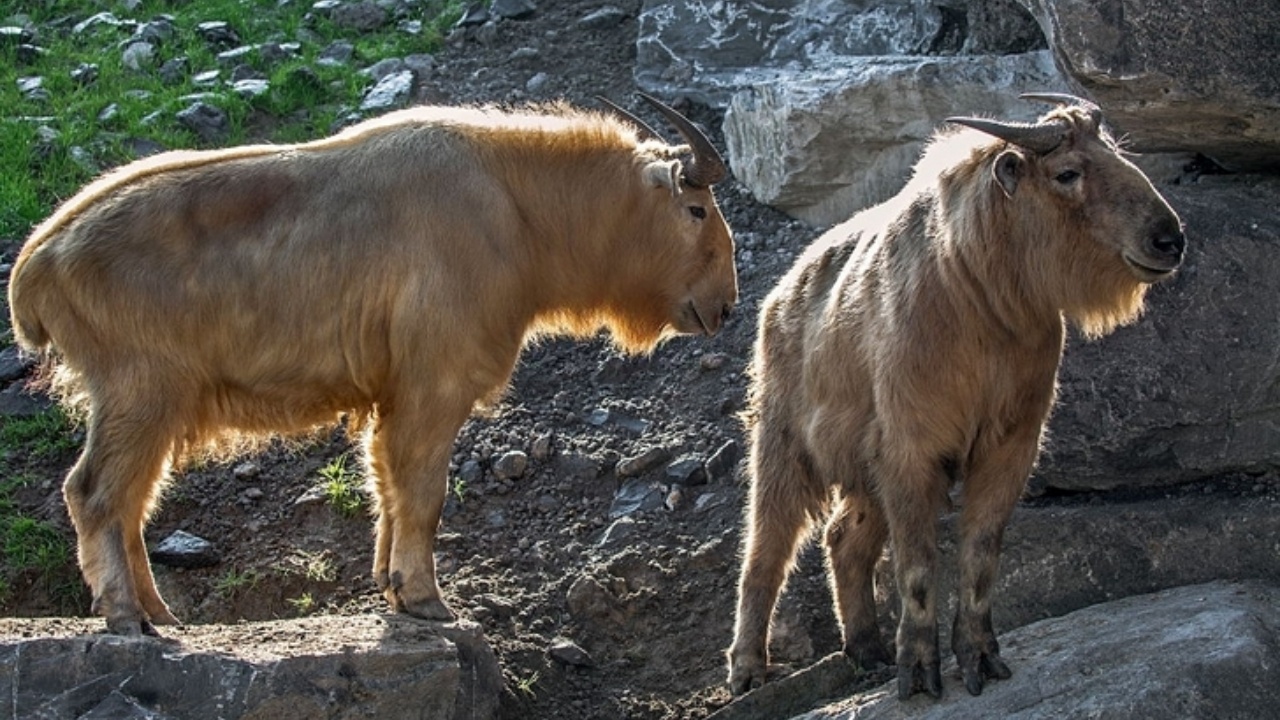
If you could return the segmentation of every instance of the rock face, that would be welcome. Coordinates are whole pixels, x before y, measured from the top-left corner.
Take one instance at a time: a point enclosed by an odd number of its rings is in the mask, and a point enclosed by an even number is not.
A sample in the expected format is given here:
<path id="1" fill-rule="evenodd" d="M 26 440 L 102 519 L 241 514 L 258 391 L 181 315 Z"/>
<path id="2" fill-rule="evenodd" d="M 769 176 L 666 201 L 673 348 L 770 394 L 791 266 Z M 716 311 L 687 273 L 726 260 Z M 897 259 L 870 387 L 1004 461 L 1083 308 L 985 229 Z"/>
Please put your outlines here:
<path id="1" fill-rule="evenodd" d="M 1061 82 L 1047 51 L 1020 54 L 942 57 L 851 57 L 799 72 L 779 70 L 768 80 L 733 95 L 723 122 L 728 154 L 735 177 L 749 187 L 756 198 L 819 227 L 839 222 L 861 208 L 886 200 L 902 188 L 925 143 L 946 117 L 954 115 L 986 115 L 1011 120 L 1031 120 L 1046 107 L 1017 99 L 1021 92 L 1060 89 Z"/>
<path id="2" fill-rule="evenodd" d="M 1280 283 L 1276 251 L 1280 243 L 1280 224 L 1274 211 L 1280 204 L 1280 179 L 1257 176 L 1205 176 L 1197 184 L 1160 187 L 1186 225 L 1189 242 L 1188 259 L 1176 278 L 1149 291 L 1146 315 L 1139 322 L 1095 343 L 1070 338 L 1060 377 L 1059 403 L 1051 420 L 1045 452 L 1031 485 L 1035 492 L 1048 488 L 1084 490 L 1188 481 L 1231 470 L 1268 468 L 1280 460 L 1280 327 L 1276 322 Z"/>
<path id="3" fill-rule="evenodd" d="M 1144 152 L 1187 150 L 1200 152 L 1233 170 L 1280 170 L 1280 53 L 1276 53 L 1276 39 L 1280 34 L 1280 5 L 1242 0 L 1214 0 L 1152 3 L 1139 0 L 1020 0 L 1039 20 L 1059 65 L 1078 91 L 1099 103 L 1115 126 L 1130 136 L 1133 149 Z"/>
<path id="4" fill-rule="evenodd" d="M 496 660 L 474 625 L 439 626 L 396 616 L 332 616 L 230 626 L 194 626 L 168 631 L 173 639 L 127 638 L 100 634 L 100 621 L 55 619 L 0 619 L 0 694 L 11 717 L 88 718 L 204 718 L 391 717 L 468 720 L 494 716 L 503 681 Z"/>
<path id="5" fill-rule="evenodd" d="M 955 672 L 944 671 L 944 696 L 938 703 L 920 696 L 905 704 L 897 701 L 895 684 L 803 716 L 803 720 L 852 720 L 902 718 L 962 720 L 1003 717 L 1038 718 L 1116 718 L 1154 720 L 1176 717 L 1259 718 L 1274 712 L 1274 689 L 1280 685 L 1280 589 L 1264 583 L 1209 583 L 1114 601 L 1023 627 L 1002 637 L 1002 655 L 1014 670 L 1013 678 L 988 684 L 980 697 L 969 697 Z"/>

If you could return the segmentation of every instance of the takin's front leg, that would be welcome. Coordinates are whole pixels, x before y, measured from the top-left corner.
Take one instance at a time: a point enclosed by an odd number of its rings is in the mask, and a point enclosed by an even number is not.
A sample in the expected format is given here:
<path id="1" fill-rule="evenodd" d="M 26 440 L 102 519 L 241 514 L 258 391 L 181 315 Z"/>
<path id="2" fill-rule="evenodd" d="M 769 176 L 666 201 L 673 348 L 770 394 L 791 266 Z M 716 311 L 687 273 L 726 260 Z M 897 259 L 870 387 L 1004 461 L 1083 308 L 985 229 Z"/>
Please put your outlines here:
<path id="1" fill-rule="evenodd" d="M 966 689 L 972 695 L 980 695 L 986 678 L 1007 679 L 1012 673 L 1001 658 L 991 619 L 991 595 L 996 579 L 1003 531 L 1021 494 L 1037 453 L 1039 438 L 1037 433 L 1030 438 L 1016 438 L 985 454 L 975 457 L 964 481 L 960 531 L 958 601 L 951 642 Z"/>
<path id="2" fill-rule="evenodd" d="M 946 497 L 947 481 L 940 461 L 930 463 L 922 459 L 914 466 L 891 468 L 881 463 L 877 473 L 876 488 L 888 521 L 894 557 L 895 577 L 901 604 L 901 614 L 896 638 L 898 695 L 904 701 L 920 689 L 937 699 L 942 693 L 936 610 L 937 527 L 939 513 Z"/>
<path id="3" fill-rule="evenodd" d="M 444 602 L 437 581 L 434 558 L 434 542 L 446 496 L 448 463 L 453 442 L 470 409 L 470 403 L 444 403 L 437 398 L 430 402 L 399 403 L 395 409 L 380 414 L 366 441 L 378 504 L 378 518 L 374 568 L 374 577 L 394 610 L 429 620 L 453 620 L 455 615 Z"/>

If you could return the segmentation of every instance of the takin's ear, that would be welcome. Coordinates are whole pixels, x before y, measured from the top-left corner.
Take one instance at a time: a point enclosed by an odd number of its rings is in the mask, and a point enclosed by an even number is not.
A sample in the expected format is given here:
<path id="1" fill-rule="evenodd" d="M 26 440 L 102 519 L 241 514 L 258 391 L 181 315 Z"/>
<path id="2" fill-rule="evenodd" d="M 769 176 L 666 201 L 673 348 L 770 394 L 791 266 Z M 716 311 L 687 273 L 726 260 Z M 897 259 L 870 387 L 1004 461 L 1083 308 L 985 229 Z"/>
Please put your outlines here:
<path id="1" fill-rule="evenodd" d="M 1014 195 L 1022 169 L 1024 159 L 1018 151 L 1010 149 L 1002 152 L 996 159 L 992 167 L 992 175 L 1006 196 L 1010 198 Z"/>
<path id="2" fill-rule="evenodd" d="M 646 182 L 656 187 L 664 187 L 670 190 L 673 197 L 679 195 L 681 191 L 680 179 L 683 173 L 683 167 L 679 160 L 652 161 L 643 167 L 643 175 Z"/>

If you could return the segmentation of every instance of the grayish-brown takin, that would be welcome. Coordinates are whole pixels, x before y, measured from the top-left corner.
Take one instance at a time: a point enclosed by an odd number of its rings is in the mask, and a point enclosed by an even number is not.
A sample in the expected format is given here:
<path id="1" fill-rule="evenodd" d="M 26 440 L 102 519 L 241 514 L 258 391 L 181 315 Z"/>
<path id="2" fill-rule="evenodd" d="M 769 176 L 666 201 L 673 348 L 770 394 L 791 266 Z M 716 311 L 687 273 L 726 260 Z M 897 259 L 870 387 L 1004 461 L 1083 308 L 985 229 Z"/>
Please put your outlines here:
<path id="1" fill-rule="evenodd" d="M 847 656 L 862 668 L 893 662 L 877 630 L 873 576 L 887 539 L 891 544 L 901 609 L 896 641 L 898 692 L 904 700 L 920 689 L 941 695 L 937 621 L 938 522 L 953 483 L 960 483 L 958 600 L 951 641 L 967 691 L 979 695 L 986 679 L 1009 677 L 991 622 L 991 604 L 1003 531 L 1037 459 L 1056 388 L 1067 322 L 1094 338 L 1138 317 L 1148 285 L 1171 276 L 1181 263 L 1186 243 L 1180 220 L 1143 173 L 1120 153 L 1095 105 L 1066 95 L 1025 95 L 1057 105 L 1032 125 L 973 118 L 950 118 L 959 128 L 936 133 L 901 193 L 831 229 L 808 248 L 765 300 L 759 319 L 748 412 L 750 494 L 734 641 L 728 653 L 730 690 L 737 695 L 766 680 L 770 618 L 801 541 L 823 521 L 828 572 Z"/>
<path id="2" fill-rule="evenodd" d="M 98 612 L 117 633 L 136 634 L 176 620 L 156 589 L 144 545 L 144 527 L 171 466 L 193 453 L 333 423 L 345 414 L 360 431 L 378 507 L 374 575 L 394 609 L 425 618 L 451 618 L 437 583 L 433 546 L 444 500 L 452 442 L 473 408 L 504 390 L 524 343 L 539 334 L 591 335 L 605 327 L 624 350 L 644 352 L 672 333 L 714 335 L 738 297 L 733 242 L 710 187 L 727 175 L 719 154 L 692 122 L 647 96 L 689 144 L 669 145 L 632 117 L 552 105 L 511 112 L 482 108 L 416 107 L 358 124 L 330 138 L 303 144 L 167 153 L 132 163 L 88 185 L 34 230 L 15 263 L 9 288 L 13 326 L 20 345 L 51 357 L 57 389 L 87 412 L 87 444 L 64 484 L 64 494 L 78 537 L 79 562 Z"/>

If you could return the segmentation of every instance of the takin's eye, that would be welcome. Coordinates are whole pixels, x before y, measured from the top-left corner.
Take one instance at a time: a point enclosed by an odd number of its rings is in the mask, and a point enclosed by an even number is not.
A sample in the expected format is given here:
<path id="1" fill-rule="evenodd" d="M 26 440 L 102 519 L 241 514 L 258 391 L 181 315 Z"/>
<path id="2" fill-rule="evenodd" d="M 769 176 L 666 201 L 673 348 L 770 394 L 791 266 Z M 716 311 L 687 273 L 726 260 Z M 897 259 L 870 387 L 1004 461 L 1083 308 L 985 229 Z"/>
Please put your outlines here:
<path id="1" fill-rule="evenodd" d="M 1061 172 L 1055 177 L 1055 181 L 1064 185 L 1069 185 L 1073 183 L 1081 177 L 1081 173 L 1073 169 L 1069 169 Z"/>
<path id="2" fill-rule="evenodd" d="M 707 218 L 707 213 L 705 207 L 693 205 L 688 207 L 688 210 L 693 217 L 699 220 L 703 220 Z"/>

